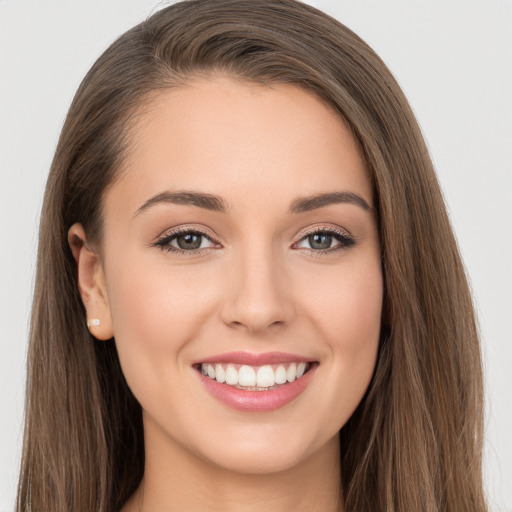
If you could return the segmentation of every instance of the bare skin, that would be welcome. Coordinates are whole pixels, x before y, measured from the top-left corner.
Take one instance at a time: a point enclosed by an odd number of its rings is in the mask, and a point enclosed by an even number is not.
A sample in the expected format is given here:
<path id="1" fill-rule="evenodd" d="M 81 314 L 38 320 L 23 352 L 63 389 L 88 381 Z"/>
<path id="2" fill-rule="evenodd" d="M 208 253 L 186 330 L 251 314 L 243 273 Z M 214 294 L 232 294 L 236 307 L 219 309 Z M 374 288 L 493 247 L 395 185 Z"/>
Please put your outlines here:
<path id="1" fill-rule="evenodd" d="M 180 458 L 175 449 L 170 456 L 174 458 L 167 463 L 163 471 L 161 465 L 147 465 L 145 478 L 140 487 L 121 512 L 133 512 L 159 510 L 194 511 L 199 510 L 225 512 L 259 512 L 263 510 L 280 511 L 341 512 L 339 477 L 339 461 L 336 438 L 332 443 L 327 444 L 303 463 L 280 473 L 255 475 L 235 473 L 211 466 L 206 462 L 202 464 L 190 463 L 190 455 L 185 452 Z M 170 503 L 166 508 L 160 508 L 162 503 Z M 298 481 L 302 485 L 298 489 Z"/>
<path id="2" fill-rule="evenodd" d="M 288 85 L 265 86 L 243 83 L 221 76 L 161 93 L 138 119 L 131 141 L 132 147 L 119 180 L 107 191 L 104 200 L 104 239 L 100 250 L 91 246 L 81 225 L 73 225 L 68 235 L 78 264 L 80 289 L 88 317 L 102 320 L 90 330 L 101 341 L 114 336 L 125 378 L 143 409 L 146 456 L 144 481 L 121 512 L 197 511 L 250 512 L 316 511 L 340 512 L 341 500 L 338 432 L 356 408 L 370 383 L 377 355 L 383 289 L 380 250 L 371 185 L 363 157 L 351 133 L 338 115 L 307 91 Z M 312 361 L 307 387 L 292 401 L 269 411 L 242 411 L 221 402 L 209 392 L 196 362 L 236 350 L 259 355 L 279 351 Z M 181 190 L 217 197 L 215 207 L 184 201 L 172 195 Z M 195 236 L 198 247 L 187 246 L 186 237 Z M 323 202 L 304 201 L 321 195 Z"/>

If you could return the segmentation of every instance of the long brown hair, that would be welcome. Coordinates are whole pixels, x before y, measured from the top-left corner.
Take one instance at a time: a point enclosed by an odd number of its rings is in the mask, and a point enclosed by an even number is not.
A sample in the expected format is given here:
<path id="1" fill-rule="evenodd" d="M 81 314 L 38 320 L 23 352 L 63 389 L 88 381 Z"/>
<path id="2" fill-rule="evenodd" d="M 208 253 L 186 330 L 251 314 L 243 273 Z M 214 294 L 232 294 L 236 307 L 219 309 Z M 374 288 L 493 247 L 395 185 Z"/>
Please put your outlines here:
<path id="1" fill-rule="evenodd" d="M 77 91 L 63 128 L 47 184 L 41 220 L 37 271 L 30 336 L 24 444 L 17 504 L 17 512 L 117 511 L 138 486 L 145 468 L 141 410 L 122 376 L 114 342 L 94 342 L 85 325 L 85 312 L 78 291 L 76 266 L 67 242 L 67 231 L 74 222 L 82 222 L 89 239 L 102 244 L 102 195 L 113 182 L 130 147 L 130 125 L 153 91 L 179 86 L 198 75 L 226 74 L 249 82 L 294 84 L 322 98 L 344 119 L 359 142 L 372 177 L 378 213 L 385 287 L 382 333 L 374 378 L 363 400 L 340 434 L 343 499 L 346 512 L 486 511 L 481 471 L 483 393 L 479 344 L 470 292 L 437 181 L 423 138 L 406 99 L 390 72 L 373 51 L 348 28 L 316 9 L 293 0 L 188 0 L 161 10 L 114 42 L 95 63 Z"/>

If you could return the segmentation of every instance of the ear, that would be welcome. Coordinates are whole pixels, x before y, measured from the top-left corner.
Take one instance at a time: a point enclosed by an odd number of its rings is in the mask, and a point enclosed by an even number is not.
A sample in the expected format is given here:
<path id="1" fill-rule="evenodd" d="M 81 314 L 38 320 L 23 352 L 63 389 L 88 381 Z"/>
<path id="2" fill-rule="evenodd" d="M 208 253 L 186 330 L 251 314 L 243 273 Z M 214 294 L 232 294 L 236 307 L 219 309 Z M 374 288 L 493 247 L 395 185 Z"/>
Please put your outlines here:
<path id="1" fill-rule="evenodd" d="M 99 340 L 107 340 L 113 337 L 113 325 L 103 265 L 99 255 L 87 242 L 85 232 L 81 224 L 76 223 L 68 230 L 68 241 L 78 268 L 78 287 L 86 312 L 87 318 L 83 321 L 88 323 L 91 334 Z"/>

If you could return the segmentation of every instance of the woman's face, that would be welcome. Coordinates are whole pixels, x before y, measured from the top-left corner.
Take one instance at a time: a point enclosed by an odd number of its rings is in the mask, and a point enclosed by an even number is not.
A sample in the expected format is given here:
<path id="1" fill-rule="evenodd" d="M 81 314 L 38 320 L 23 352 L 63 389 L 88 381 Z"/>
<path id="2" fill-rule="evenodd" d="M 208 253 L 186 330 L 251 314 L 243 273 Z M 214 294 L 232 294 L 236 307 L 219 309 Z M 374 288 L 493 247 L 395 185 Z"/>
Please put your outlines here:
<path id="1" fill-rule="evenodd" d="M 357 407 L 372 377 L 378 346 L 383 289 L 379 241 L 370 182 L 363 158 L 351 133 L 337 115 L 314 96 L 294 86 L 282 85 L 267 87 L 219 77 L 161 93 L 137 119 L 130 150 L 119 179 L 105 194 L 103 264 L 107 305 L 96 314 L 115 337 L 123 372 L 133 393 L 142 406 L 148 453 L 170 455 L 177 450 L 230 470 L 255 473 L 279 471 L 296 465 L 323 449 L 337 446 L 337 433 Z"/>

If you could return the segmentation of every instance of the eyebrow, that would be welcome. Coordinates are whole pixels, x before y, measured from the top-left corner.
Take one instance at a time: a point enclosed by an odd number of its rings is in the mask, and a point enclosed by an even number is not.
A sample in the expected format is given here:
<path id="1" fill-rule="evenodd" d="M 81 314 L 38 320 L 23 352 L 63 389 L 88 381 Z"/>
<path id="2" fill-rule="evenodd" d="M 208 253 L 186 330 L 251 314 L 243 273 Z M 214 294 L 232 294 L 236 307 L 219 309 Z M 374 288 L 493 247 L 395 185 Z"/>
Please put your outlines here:
<path id="1" fill-rule="evenodd" d="M 290 213 L 301 213 L 313 210 L 332 204 L 346 203 L 355 205 L 360 207 L 366 211 L 371 211 L 373 209 L 364 198 L 357 194 L 352 192 L 344 192 L 336 192 L 324 193 L 297 199 L 298 200 L 293 201 L 290 207 Z"/>
<path id="2" fill-rule="evenodd" d="M 146 201 L 135 213 L 136 216 L 142 213 L 151 207 L 158 204 L 165 203 L 194 206 L 204 209 L 226 213 L 227 209 L 227 204 L 220 196 L 204 193 L 192 191 L 184 191 L 168 192 L 166 191 L 155 196 Z"/>
<path id="3" fill-rule="evenodd" d="M 215 195 L 194 191 L 178 191 L 172 192 L 166 191 L 155 196 L 146 201 L 135 213 L 135 217 L 153 206 L 164 203 L 193 206 L 217 212 L 226 213 L 228 209 L 228 205 L 222 197 Z M 357 194 L 352 192 L 341 191 L 325 193 L 299 198 L 292 202 L 289 209 L 289 213 L 294 214 L 302 213 L 314 210 L 328 205 L 341 203 L 352 204 L 360 207 L 366 211 L 372 211 L 373 209 L 364 198 Z"/>

